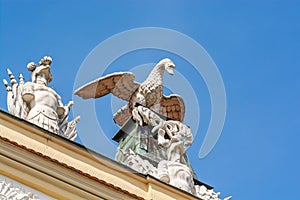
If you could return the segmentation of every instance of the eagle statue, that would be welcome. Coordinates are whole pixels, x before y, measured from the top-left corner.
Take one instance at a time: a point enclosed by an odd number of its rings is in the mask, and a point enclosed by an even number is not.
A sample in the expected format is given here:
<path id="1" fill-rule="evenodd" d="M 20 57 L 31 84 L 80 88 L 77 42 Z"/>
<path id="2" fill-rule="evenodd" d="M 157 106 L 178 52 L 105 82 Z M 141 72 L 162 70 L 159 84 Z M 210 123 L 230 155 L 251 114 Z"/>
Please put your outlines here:
<path id="1" fill-rule="evenodd" d="M 182 122 L 184 117 L 185 108 L 183 100 L 179 95 L 173 94 L 166 96 L 163 95 L 163 75 L 165 70 L 172 75 L 174 74 L 175 64 L 168 58 L 166 58 L 157 63 L 145 81 L 142 83 L 134 82 L 135 76 L 132 72 L 121 72 L 113 73 L 97 79 L 86 84 L 74 91 L 75 94 L 85 99 L 102 97 L 110 93 L 119 98 L 120 98 L 129 102 L 114 114 L 114 120 L 119 126 L 123 126 L 128 119 L 132 116 L 132 112 L 134 107 L 141 105 L 154 111 L 170 119 Z"/>

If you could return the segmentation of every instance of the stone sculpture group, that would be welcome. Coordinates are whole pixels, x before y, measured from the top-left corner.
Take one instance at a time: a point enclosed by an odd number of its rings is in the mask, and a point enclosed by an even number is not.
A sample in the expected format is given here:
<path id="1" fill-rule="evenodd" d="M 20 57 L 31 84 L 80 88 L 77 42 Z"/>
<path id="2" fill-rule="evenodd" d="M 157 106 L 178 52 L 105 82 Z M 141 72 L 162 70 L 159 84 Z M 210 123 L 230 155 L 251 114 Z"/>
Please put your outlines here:
<path id="1" fill-rule="evenodd" d="M 124 164 L 141 173 L 151 175 L 163 181 L 192 194 L 206 200 L 219 200 L 220 193 L 215 193 L 212 189 L 208 189 L 205 185 L 198 185 L 194 183 L 195 175 L 187 159 L 186 150 L 188 146 L 192 145 L 193 137 L 190 128 L 183 123 L 185 109 L 184 102 L 181 96 L 174 94 L 167 96 L 163 96 L 163 75 L 165 70 L 172 75 L 174 74 L 175 65 L 170 59 L 166 58 L 156 64 L 154 68 L 146 80 L 142 83 L 138 83 L 134 81 L 135 76 L 129 72 L 124 72 L 114 73 L 97 79 L 88 83 L 73 92 L 84 99 L 101 97 L 110 93 L 120 98 L 129 102 L 114 114 L 114 121 L 121 126 L 126 125 L 131 118 L 135 123 L 135 128 L 130 132 L 126 133 L 127 137 L 125 136 L 119 144 L 116 160 Z"/>
<path id="2" fill-rule="evenodd" d="M 74 93 L 84 99 L 101 97 L 110 93 L 129 102 L 114 114 L 114 120 L 118 125 L 123 126 L 133 121 L 132 127 L 131 131 L 122 136 L 116 156 L 116 160 L 130 167 L 140 173 L 151 175 L 167 183 L 183 190 L 205 200 L 219 200 L 220 193 L 215 193 L 212 189 L 208 189 L 204 184 L 195 183 L 196 176 L 190 165 L 186 153 L 187 147 L 191 146 L 193 141 L 193 136 L 189 127 L 183 123 L 185 108 L 183 99 L 179 95 L 175 94 L 168 96 L 163 96 L 163 75 L 165 70 L 172 75 L 174 74 L 175 65 L 170 59 L 166 58 L 156 64 L 150 75 L 142 84 L 134 81 L 135 75 L 129 72 L 120 72 L 101 77 L 77 89 Z M 8 72 L 11 84 L 9 85 L 7 81 L 3 79 L 7 92 L 7 102 L 9 112 L 51 132 L 72 140 L 77 137 L 76 126 L 79 116 L 68 123 L 68 115 L 73 102 L 63 105 L 61 98 L 48 84 L 52 79 L 50 68 L 52 61 L 51 57 L 45 56 L 37 65 L 32 62 L 27 65 L 28 70 L 31 71 L 31 81 L 25 83 L 23 76 L 19 75 L 19 84 L 10 70 Z"/>

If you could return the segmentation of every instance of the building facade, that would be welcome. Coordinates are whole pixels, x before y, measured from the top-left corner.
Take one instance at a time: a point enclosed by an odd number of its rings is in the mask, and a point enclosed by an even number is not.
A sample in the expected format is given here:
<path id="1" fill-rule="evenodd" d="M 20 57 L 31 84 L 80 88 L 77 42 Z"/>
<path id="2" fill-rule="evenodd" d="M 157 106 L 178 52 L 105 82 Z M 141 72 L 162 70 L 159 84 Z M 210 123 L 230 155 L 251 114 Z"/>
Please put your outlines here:
<path id="1" fill-rule="evenodd" d="M 173 199 L 200 199 L 190 194 L 148 175 L 141 174 L 115 161 L 94 152 L 76 143 L 47 131 L 24 120 L 0 110 L 0 142 L 1 146 L 0 151 L 1 156 L 0 166 L 1 198 L 6 199 L 77 199 L 160 199 L 164 200 Z M 28 196 L 13 197 L 13 192 L 16 196 L 19 194 L 25 194 L 32 193 Z M 11 189 L 5 189 L 9 184 Z"/>

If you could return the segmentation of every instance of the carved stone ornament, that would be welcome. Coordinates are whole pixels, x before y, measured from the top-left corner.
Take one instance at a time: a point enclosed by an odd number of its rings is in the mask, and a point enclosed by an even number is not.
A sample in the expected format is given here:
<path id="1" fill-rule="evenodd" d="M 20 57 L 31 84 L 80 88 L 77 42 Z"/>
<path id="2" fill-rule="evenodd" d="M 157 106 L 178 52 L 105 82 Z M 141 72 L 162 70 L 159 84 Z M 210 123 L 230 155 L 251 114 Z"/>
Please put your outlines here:
<path id="1" fill-rule="evenodd" d="M 38 196 L 30 192 L 27 192 L 23 189 L 19 187 L 15 187 L 10 183 L 5 182 L 5 180 L 4 180 L 0 182 L 0 200 L 39 200 Z"/>
<path id="2" fill-rule="evenodd" d="M 62 104 L 61 98 L 54 89 L 48 87 L 48 83 L 52 81 L 52 76 L 50 68 L 52 61 L 51 57 L 46 56 L 41 59 L 37 67 L 35 63 L 31 62 L 27 65 L 28 70 L 32 72 L 31 77 L 31 81 L 25 83 L 21 73 L 19 77 L 19 85 L 12 73 L 8 68 L 8 75 L 10 79 L 11 87 L 5 79 L 3 80 L 7 93 L 7 104 L 9 112 L 49 131 L 67 138 L 74 141 L 77 136 L 76 125 L 80 118 L 79 116 L 70 122 L 68 122 L 68 117 L 70 109 L 74 102 L 72 101 L 65 105 Z"/>
<path id="3" fill-rule="evenodd" d="M 197 196 L 204 200 L 220 200 L 220 192 L 217 193 L 215 192 L 211 189 L 211 190 L 208 189 L 203 185 L 200 186 L 198 185 L 195 186 L 196 190 L 196 196 Z M 225 198 L 223 199 L 225 200 L 231 200 L 232 197 L 230 196 Z"/>
<path id="4" fill-rule="evenodd" d="M 114 114 L 114 121 L 123 128 L 114 136 L 113 140 L 119 142 L 118 150 L 116 156 L 116 160 L 130 167 L 140 173 L 151 175 L 167 183 L 199 197 L 204 197 L 210 200 L 219 200 L 219 196 L 211 190 L 205 191 L 198 189 L 202 186 L 194 183 L 196 176 L 188 160 L 186 153 L 186 149 L 192 144 L 193 138 L 190 128 L 183 123 L 185 108 L 183 100 L 179 95 L 175 94 L 168 96 L 163 96 L 163 75 L 165 70 L 172 75 L 174 74 L 175 65 L 170 59 L 166 58 L 156 64 L 149 76 L 143 83 L 138 83 L 134 81 L 135 75 L 129 72 L 120 72 L 107 75 L 90 82 L 77 89 L 74 93 L 84 99 L 101 97 L 110 93 L 129 102 Z"/>
<path id="5" fill-rule="evenodd" d="M 139 124 L 146 124 L 152 127 L 151 132 L 153 134 L 157 134 L 157 143 L 165 148 L 167 153 L 167 160 L 161 160 L 156 167 L 147 160 L 143 158 L 133 151 L 130 148 L 128 153 L 119 148 L 119 152 L 123 155 L 120 161 L 124 164 L 141 173 L 151 175 L 174 186 L 190 193 L 204 200 L 220 200 L 220 193 L 213 192 L 213 189 L 208 189 L 203 185 L 196 185 L 193 180 L 193 172 L 187 165 L 185 160 L 186 148 L 192 144 L 193 137 L 189 127 L 178 121 L 162 119 L 159 115 L 149 109 L 142 106 L 138 106 L 133 109 L 132 114 L 134 120 Z M 223 200 L 230 200 L 232 197 L 228 197 Z"/>

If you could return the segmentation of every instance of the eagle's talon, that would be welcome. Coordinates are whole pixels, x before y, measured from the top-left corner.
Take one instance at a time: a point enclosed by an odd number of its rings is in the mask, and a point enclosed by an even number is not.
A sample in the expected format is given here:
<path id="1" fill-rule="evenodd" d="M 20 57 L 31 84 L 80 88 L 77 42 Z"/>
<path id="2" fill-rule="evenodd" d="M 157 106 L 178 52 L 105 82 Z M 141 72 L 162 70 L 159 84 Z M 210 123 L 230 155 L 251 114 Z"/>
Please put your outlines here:
<path id="1" fill-rule="evenodd" d="M 135 120 L 141 127 L 143 124 L 143 120 L 139 113 L 138 109 L 136 108 L 135 107 L 132 111 L 132 116 L 133 120 Z"/>

